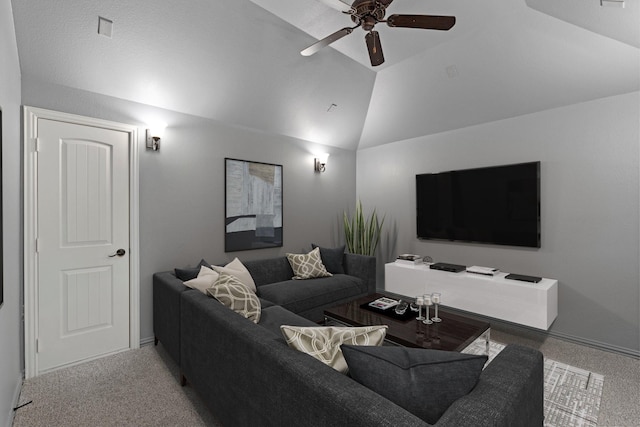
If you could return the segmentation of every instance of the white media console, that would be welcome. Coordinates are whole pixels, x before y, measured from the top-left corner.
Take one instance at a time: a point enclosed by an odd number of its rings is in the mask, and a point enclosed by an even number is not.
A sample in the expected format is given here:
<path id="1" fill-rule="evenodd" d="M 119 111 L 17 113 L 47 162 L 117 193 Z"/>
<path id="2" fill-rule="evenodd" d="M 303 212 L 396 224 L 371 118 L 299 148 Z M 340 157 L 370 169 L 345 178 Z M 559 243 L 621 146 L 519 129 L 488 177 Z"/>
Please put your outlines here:
<path id="1" fill-rule="evenodd" d="M 543 278 L 539 283 L 531 283 L 504 278 L 508 274 L 500 272 L 493 276 L 486 276 L 463 271 L 458 273 L 434 270 L 425 264 L 409 264 L 394 262 L 385 264 L 385 289 L 390 292 L 411 297 L 427 293 L 438 292 L 442 293 L 442 305 L 540 329 L 547 330 L 557 316 L 557 294 L 558 284 L 557 280 Z"/>

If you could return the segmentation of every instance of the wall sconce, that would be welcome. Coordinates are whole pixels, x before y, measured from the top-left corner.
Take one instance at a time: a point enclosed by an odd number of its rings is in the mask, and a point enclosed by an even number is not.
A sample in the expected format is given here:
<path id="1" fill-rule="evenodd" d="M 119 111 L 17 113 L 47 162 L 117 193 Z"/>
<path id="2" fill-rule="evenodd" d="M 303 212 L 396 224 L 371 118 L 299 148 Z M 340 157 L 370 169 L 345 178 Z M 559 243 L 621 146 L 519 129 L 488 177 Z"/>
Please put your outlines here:
<path id="1" fill-rule="evenodd" d="M 160 143 L 164 133 L 164 129 L 166 128 L 166 124 L 155 124 L 146 129 L 146 147 L 148 151 L 150 149 L 154 151 L 158 151 L 160 147 Z"/>
<path id="2" fill-rule="evenodd" d="M 327 153 L 320 153 L 314 160 L 314 171 L 317 172 L 325 172 L 326 168 L 327 158 L 328 160 L 329 154 Z"/>

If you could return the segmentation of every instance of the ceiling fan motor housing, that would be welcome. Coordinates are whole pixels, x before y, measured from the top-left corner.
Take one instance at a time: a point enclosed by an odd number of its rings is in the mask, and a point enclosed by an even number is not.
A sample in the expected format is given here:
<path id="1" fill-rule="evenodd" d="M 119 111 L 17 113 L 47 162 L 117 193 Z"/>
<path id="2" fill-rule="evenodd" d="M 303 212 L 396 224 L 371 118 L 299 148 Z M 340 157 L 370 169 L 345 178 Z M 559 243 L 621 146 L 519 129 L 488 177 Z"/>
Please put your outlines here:
<path id="1" fill-rule="evenodd" d="M 386 12 L 386 6 L 379 1 L 375 0 L 356 0 L 352 6 L 355 11 L 351 15 L 351 20 L 358 25 L 362 25 L 363 30 L 368 31 L 372 30 L 376 23 L 383 20 Z"/>

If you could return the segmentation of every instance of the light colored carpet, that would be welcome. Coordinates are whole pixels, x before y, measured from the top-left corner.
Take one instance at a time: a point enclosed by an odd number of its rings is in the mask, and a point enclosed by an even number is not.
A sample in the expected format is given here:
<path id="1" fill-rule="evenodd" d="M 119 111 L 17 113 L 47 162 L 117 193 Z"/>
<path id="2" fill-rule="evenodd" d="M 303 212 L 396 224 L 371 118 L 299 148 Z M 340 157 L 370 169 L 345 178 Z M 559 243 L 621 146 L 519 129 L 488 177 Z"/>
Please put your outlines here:
<path id="1" fill-rule="evenodd" d="M 604 383 L 604 376 L 546 358 L 544 358 L 544 401 L 545 427 L 596 427 Z M 474 342 L 462 352 L 473 354 L 485 354 L 485 340 L 481 339 Z M 489 358 L 487 365 L 506 346 L 490 340 Z"/>
<path id="2" fill-rule="evenodd" d="M 84 364 L 56 371 L 24 381 L 19 403 L 33 402 L 15 411 L 14 427 L 59 426 L 214 426 L 219 425 L 191 387 L 180 387 L 177 367 L 161 346 L 148 345 L 136 350 L 131 350 Z"/>
<path id="3" fill-rule="evenodd" d="M 137 350 L 132 350 L 76 366 L 56 371 L 25 381 L 23 386 L 19 404 L 33 401 L 16 411 L 14 427 L 63 426 L 220 426 L 191 387 L 180 387 L 178 380 L 179 375 L 177 367 L 160 345 L 156 347 L 149 345 Z M 545 427 L 596 426 L 604 380 L 603 376 L 545 358 Z M 484 353 L 485 341 L 478 341 L 464 351 L 476 354 Z M 490 361 L 505 347 L 501 343 L 490 341 Z"/>

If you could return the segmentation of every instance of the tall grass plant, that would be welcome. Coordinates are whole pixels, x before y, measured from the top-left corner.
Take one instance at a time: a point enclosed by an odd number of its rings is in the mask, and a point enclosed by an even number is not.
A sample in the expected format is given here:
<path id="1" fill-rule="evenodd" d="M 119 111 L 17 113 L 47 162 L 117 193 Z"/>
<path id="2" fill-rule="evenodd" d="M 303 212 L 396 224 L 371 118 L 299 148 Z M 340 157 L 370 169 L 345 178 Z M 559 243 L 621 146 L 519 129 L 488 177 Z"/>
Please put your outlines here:
<path id="1" fill-rule="evenodd" d="M 365 217 L 361 201 L 359 199 L 352 217 L 345 211 L 343 217 L 345 238 L 347 249 L 350 253 L 374 256 L 380 240 L 384 219 L 379 220 L 375 208 L 368 217 Z"/>

